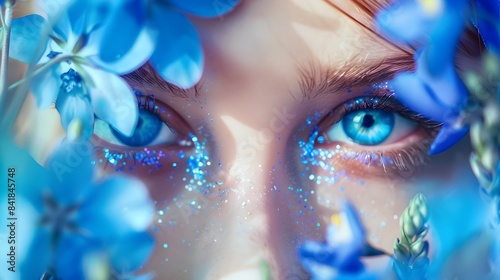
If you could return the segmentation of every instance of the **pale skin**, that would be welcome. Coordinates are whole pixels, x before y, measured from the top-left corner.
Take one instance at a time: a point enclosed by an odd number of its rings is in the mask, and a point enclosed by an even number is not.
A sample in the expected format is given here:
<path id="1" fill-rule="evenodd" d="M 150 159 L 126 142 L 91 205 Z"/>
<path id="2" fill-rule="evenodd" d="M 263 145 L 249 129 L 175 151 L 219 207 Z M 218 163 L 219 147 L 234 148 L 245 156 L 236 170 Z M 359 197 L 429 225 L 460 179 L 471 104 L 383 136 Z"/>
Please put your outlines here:
<path id="1" fill-rule="evenodd" d="M 360 210 L 362 220 L 367 230 L 367 240 L 373 246 L 392 254 L 393 241 L 399 234 L 399 218 L 411 198 L 418 192 L 430 197 L 437 192 L 448 191 L 454 182 L 465 182 L 472 176 L 468 168 L 468 145 L 464 142 L 443 154 L 431 157 L 425 164 L 408 172 L 385 170 L 377 166 L 367 167 L 354 161 L 332 158 L 330 163 L 338 170 L 345 169 L 345 175 L 333 184 L 315 182 L 300 176 L 302 171 L 327 176 L 317 165 L 306 171 L 300 161 L 301 152 L 297 139 L 307 139 L 311 129 L 301 129 L 313 112 L 326 112 L 363 93 L 368 84 L 334 90 L 303 101 L 300 83 L 300 69 L 315 68 L 315 76 L 321 76 L 321 70 L 340 71 L 351 65 L 367 69 L 389 58 L 404 56 L 401 50 L 377 37 L 323 1 L 243 1 L 234 11 L 223 18 L 209 20 L 193 19 L 201 38 L 206 57 L 204 74 L 196 97 L 193 90 L 187 92 L 189 98 L 176 97 L 161 89 L 135 83 L 133 88 L 154 96 L 180 115 L 186 124 L 169 124 L 180 133 L 192 132 L 201 140 L 205 140 L 212 165 L 207 168 L 207 182 L 224 182 L 206 195 L 186 190 L 182 180 L 186 163 L 177 159 L 177 170 L 167 160 L 164 167 L 149 174 L 142 168 L 128 173 L 143 178 L 159 211 L 171 206 L 163 215 L 156 215 L 152 231 L 157 241 L 156 250 L 143 271 L 154 271 L 157 279 L 259 279 L 262 261 L 269 262 L 274 279 L 299 279 L 307 277 L 297 258 L 297 247 L 306 239 L 323 240 L 326 226 L 342 199 L 347 198 Z M 429 136 L 420 128 L 388 144 L 373 146 L 339 143 L 353 151 L 397 151 L 421 141 L 429 141 Z M 344 2 L 342 7 L 363 22 L 370 23 L 371 19 Z M 190 149 L 176 147 L 162 148 L 173 157 L 182 149 L 189 156 Z M 299 203 L 298 187 L 310 194 L 307 203 Z M 195 199 L 202 208 L 192 212 L 187 204 Z M 109 146 L 94 138 L 94 142 L 104 146 Z M 103 176 L 114 171 L 107 169 L 102 172 Z M 41 114 L 54 115 L 55 109 Z M 300 210 L 304 210 L 301 217 L 297 216 Z"/>

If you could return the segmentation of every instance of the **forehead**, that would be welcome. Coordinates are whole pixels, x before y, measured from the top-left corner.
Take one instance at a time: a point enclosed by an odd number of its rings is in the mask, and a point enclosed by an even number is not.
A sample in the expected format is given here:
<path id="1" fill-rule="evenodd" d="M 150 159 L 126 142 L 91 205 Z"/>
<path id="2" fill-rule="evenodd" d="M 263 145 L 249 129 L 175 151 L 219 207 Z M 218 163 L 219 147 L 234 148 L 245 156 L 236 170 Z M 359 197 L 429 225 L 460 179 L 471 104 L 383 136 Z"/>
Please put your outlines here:
<path id="1" fill-rule="evenodd" d="M 401 50 L 383 40 L 370 30 L 362 26 L 373 27 L 371 16 L 363 9 L 367 7 L 373 8 L 382 5 L 379 1 L 361 1 L 355 6 L 353 2 L 329 0 L 346 13 L 342 12 L 326 1 L 316 0 L 292 0 L 290 1 L 242 1 L 234 12 L 219 20 L 197 20 L 196 24 L 200 32 L 207 57 L 207 73 L 208 75 L 212 64 L 217 64 L 216 72 L 230 71 L 232 78 L 245 79 L 249 77 L 273 80 L 296 76 L 301 69 L 307 68 L 322 69 L 327 68 L 332 71 L 350 68 L 354 65 L 366 64 L 366 67 L 379 63 L 388 57 L 401 56 Z"/>

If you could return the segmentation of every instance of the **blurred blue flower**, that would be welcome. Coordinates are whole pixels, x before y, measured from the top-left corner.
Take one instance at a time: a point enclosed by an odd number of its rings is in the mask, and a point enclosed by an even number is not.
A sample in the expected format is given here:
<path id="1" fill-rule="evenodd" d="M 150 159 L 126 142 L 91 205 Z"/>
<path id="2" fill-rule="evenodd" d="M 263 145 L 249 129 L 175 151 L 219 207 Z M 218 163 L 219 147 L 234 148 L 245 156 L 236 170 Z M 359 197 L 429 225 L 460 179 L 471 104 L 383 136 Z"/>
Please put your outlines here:
<path id="1" fill-rule="evenodd" d="M 484 235 L 480 236 L 482 232 L 489 233 L 487 231 L 491 213 L 488 209 L 486 205 L 481 199 L 478 193 L 470 190 L 460 190 L 446 196 L 442 196 L 436 197 L 428 201 L 430 217 L 429 221 L 434 244 L 436 249 L 429 270 L 429 274 L 430 279 L 436 279 L 446 271 L 450 269 L 454 270 L 463 269 L 463 267 L 457 267 L 457 263 L 462 263 L 457 258 L 465 258 L 473 256 L 463 249 L 474 250 L 474 246 L 466 246 L 472 242 L 476 242 L 486 239 Z M 478 269 L 478 264 L 486 260 L 475 257 L 471 257 L 479 262 L 477 264 L 468 260 L 470 266 L 464 270 Z M 450 266 L 449 262 L 453 257 L 454 263 Z M 484 271 L 478 270 L 478 273 L 484 273 Z"/>
<path id="2" fill-rule="evenodd" d="M 28 191 L 46 183 L 46 172 L 28 153 L 14 144 L 8 133 L 2 133 L 0 136 L 0 171 L 1 169 L 0 178 L 5 183 L 4 188 L 0 193 L 0 206 L 3 210 L 5 214 L 4 219 L 23 217 L 22 208 L 19 204 L 23 202 L 18 193 L 22 190 Z M 2 256 L 6 256 L 10 259 L 7 255 L 10 253 L 10 246 L 15 246 L 16 250 L 15 255 L 16 259 L 16 263 L 6 263 L 5 269 L 0 270 L 0 279 L 17 279 L 14 277 L 19 277 L 19 279 L 24 279 L 24 270 L 19 268 L 19 261 L 26 257 L 26 253 L 24 247 L 31 237 L 30 227 L 25 227 L 20 230 L 21 219 L 11 221 L 16 223 L 15 240 L 16 244 L 7 243 L 14 238 L 8 239 L 11 236 L 9 227 L 5 226 L 0 228 L 0 239 L 4 241 L 0 246 L 0 252 Z M 17 264 L 16 269 L 16 274 L 6 269 L 14 264 Z M 6 212 L 9 206 L 15 207 L 12 213 Z M 11 197 L 11 203 L 7 200 Z M 7 184 L 11 184 L 10 188 Z"/>
<path id="3" fill-rule="evenodd" d="M 31 89 L 37 100 L 38 106 L 44 108 L 56 101 L 56 107 L 60 114 L 63 127 L 67 129 L 68 124 L 75 118 L 82 120 L 84 129 L 83 138 L 88 139 L 92 134 L 93 130 L 94 114 L 125 135 L 131 135 L 135 129 L 138 117 L 137 101 L 132 90 L 118 74 L 126 73 L 142 65 L 147 57 L 139 55 L 132 57 L 126 57 L 127 64 L 116 62 L 111 66 L 102 62 L 96 58 L 102 36 L 102 28 L 103 20 L 110 10 L 110 6 L 95 0 L 96 4 L 87 3 L 83 1 L 77 1 L 69 7 L 59 18 L 50 32 L 47 42 L 43 43 L 41 52 L 39 46 L 43 39 L 41 35 L 48 26 L 43 18 L 37 15 L 31 15 L 14 20 L 13 24 L 11 57 L 15 58 L 28 63 L 39 56 L 36 54 L 43 53 L 36 64 L 40 66 L 35 72 L 39 72 L 31 80 Z M 101 70 L 102 67 L 108 71 Z"/>
<path id="4" fill-rule="evenodd" d="M 500 1 L 496 0 L 475 0 L 475 10 L 471 16 L 471 20 L 478 30 L 488 50 L 496 54 L 496 55 L 500 55 Z"/>
<path id="5" fill-rule="evenodd" d="M 30 171 L 30 165 L 18 166 L 19 178 L 33 178 L 31 185 L 19 185 L 16 191 L 17 215 L 23 219 L 18 219 L 17 244 L 18 269 L 22 279 L 38 279 L 45 273 L 56 275 L 62 279 L 86 279 L 84 265 L 88 257 L 96 253 L 106 254 L 112 271 L 117 276 L 130 274 L 139 268 L 151 253 L 154 242 L 147 230 L 153 215 L 153 206 L 144 185 L 138 180 L 122 177 L 112 176 L 97 184 L 92 183 L 94 176 L 91 161 L 92 148 L 87 143 L 64 142 L 55 152 L 49 161 L 45 171 L 39 167 L 37 173 Z M 32 160 L 31 165 L 38 166 Z"/>
<path id="6" fill-rule="evenodd" d="M 415 73 L 405 72 L 397 74 L 390 84 L 395 92 L 398 99 L 411 109 L 435 121 L 442 122 L 443 126 L 431 146 L 430 154 L 439 153 L 449 148 L 464 136 L 469 129 L 457 123 L 460 110 L 465 103 L 468 95 L 467 90 L 455 71 L 454 60 L 457 44 L 466 22 L 468 10 L 468 0 L 431 0 L 427 1 L 409 0 L 401 0 L 377 15 L 376 21 L 382 32 L 395 42 L 414 45 L 419 49 L 415 55 L 416 69 Z"/>
<path id="7" fill-rule="evenodd" d="M 104 28 L 104 36 L 100 46 L 99 59 L 104 62 L 111 64 L 116 63 L 124 56 L 130 56 L 143 55 L 149 58 L 152 65 L 163 79 L 181 88 L 189 88 L 195 85 L 201 78 L 204 64 L 204 56 L 199 36 L 186 14 L 207 18 L 218 17 L 222 16 L 230 11 L 238 4 L 239 0 L 194 0 L 190 1 L 178 0 L 120 0 L 109 19 L 109 23 Z"/>
<path id="8" fill-rule="evenodd" d="M 341 212 L 332 216 L 331 224 L 328 226 L 326 234 L 326 242 L 306 241 L 299 249 L 299 257 L 304 267 L 311 275 L 315 279 L 377 279 L 377 274 L 365 270 L 365 268 L 360 259 L 366 246 L 365 231 L 358 217 L 352 204 L 345 202 Z"/>

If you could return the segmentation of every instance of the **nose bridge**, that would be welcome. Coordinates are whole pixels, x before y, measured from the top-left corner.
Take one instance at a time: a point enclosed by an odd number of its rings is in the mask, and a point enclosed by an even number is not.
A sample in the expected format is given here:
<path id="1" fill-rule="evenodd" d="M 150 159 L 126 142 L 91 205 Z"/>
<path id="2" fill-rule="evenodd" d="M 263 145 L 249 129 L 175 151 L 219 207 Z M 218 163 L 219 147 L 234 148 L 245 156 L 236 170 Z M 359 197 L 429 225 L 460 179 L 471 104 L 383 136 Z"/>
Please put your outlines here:
<path id="1" fill-rule="evenodd" d="M 243 121 L 232 116 L 221 116 L 222 121 L 232 136 L 236 148 L 220 147 L 219 150 L 223 158 L 229 159 L 226 179 L 233 198 L 228 203 L 231 210 L 228 218 L 233 220 L 229 223 L 236 226 L 232 229 L 230 239 L 239 239 L 240 247 L 246 248 L 245 255 L 256 262 L 267 261 L 277 275 L 273 278 L 280 279 L 285 279 L 292 275 L 303 275 L 296 259 L 297 232 L 293 213 L 295 209 L 290 209 L 290 201 L 295 200 L 295 194 L 287 189 L 291 183 L 287 171 L 287 157 L 286 152 L 289 136 L 293 126 L 293 121 L 297 116 L 288 106 L 272 108 L 265 120 L 258 125 L 248 126 Z"/>

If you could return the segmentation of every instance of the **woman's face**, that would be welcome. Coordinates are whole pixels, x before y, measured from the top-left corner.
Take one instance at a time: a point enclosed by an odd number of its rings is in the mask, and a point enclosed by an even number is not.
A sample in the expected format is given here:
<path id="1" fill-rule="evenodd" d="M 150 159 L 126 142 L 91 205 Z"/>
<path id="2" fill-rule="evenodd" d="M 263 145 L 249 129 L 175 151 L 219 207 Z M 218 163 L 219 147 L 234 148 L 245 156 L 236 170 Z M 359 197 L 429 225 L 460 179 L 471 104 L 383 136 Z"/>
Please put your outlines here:
<path id="1" fill-rule="evenodd" d="M 394 62 L 410 60 L 412 55 L 384 41 L 324 1 L 242 1 L 235 11 L 219 19 L 193 19 L 201 38 L 206 57 L 203 77 L 196 91 L 192 89 L 182 94 L 143 74 L 126 76 L 130 84 L 144 95 L 139 100 L 146 128 L 151 118 L 150 111 L 172 128 L 144 130 L 146 147 L 128 147 L 113 134 L 104 133 L 106 127 L 96 125 L 93 141 L 98 145 L 97 162 L 104 175 L 121 171 L 143 179 L 156 203 L 157 213 L 151 229 L 158 243 L 145 271 L 154 270 L 158 279 L 259 279 L 263 262 L 270 264 L 274 279 L 297 279 L 306 277 L 297 258 L 297 247 L 306 239 L 323 240 L 326 226 L 344 198 L 354 203 L 367 230 L 367 240 L 373 246 L 391 253 L 394 240 L 399 234 L 399 218 L 411 198 L 420 191 L 429 198 L 435 192 L 445 191 L 451 180 L 468 178 L 466 153 L 461 153 L 464 143 L 442 155 L 427 158 L 427 151 L 435 132 L 432 124 L 415 116 L 393 101 L 393 95 L 384 83 L 392 74 Z M 337 1 L 350 15 L 371 27 L 371 19 L 343 1 Z M 224 5 L 224 0 L 216 0 L 216 4 Z"/>

